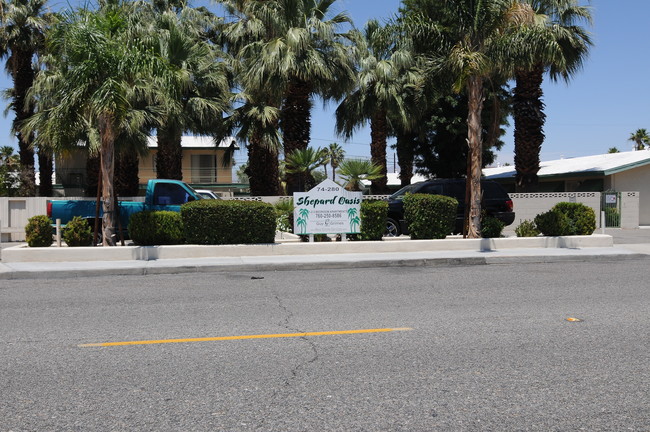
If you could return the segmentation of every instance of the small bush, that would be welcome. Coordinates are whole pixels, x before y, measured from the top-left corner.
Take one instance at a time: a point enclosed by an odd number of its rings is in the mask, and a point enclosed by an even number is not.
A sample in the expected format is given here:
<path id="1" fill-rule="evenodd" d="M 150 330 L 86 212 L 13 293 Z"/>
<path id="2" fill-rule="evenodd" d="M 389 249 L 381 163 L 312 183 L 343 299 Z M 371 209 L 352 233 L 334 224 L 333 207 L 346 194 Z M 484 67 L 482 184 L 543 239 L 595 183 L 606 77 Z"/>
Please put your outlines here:
<path id="1" fill-rule="evenodd" d="M 71 247 L 84 246 L 92 246 L 93 232 L 87 220 L 75 215 L 66 225 L 63 231 L 62 237 L 66 244 Z"/>
<path id="2" fill-rule="evenodd" d="M 409 231 L 412 239 L 443 239 L 453 231 L 458 203 L 456 199 L 447 196 L 424 194 L 408 194 L 403 198 L 404 206 L 404 214 Z"/>
<path id="3" fill-rule="evenodd" d="M 564 235 L 591 235 L 596 228 L 596 218 L 593 209 L 581 203 L 560 202 L 554 206 L 552 210 L 558 211 L 566 215 L 570 221 L 568 229 Z"/>
<path id="4" fill-rule="evenodd" d="M 547 212 L 535 216 L 534 223 L 544 236 L 562 236 L 569 232 L 570 222 L 569 218 L 563 213 L 552 209 Z"/>
<path id="5" fill-rule="evenodd" d="M 52 223 L 49 217 L 45 215 L 37 215 L 28 219 L 28 224 L 25 226 L 26 240 L 30 247 L 49 247 L 52 243 Z"/>
<path id="6" fill-rule="evenodd" d="M 481 224 L 481 234 L 483 238 L 499 238 L 502 236 L 502 232 L 505 226 L 503 222 L 492 216 L 485 215 L 482 219 Z"/>
<path id="7" fill-rule="evenodd" d="M 148 246 L 151 245 L 165 245 L 184 244 L 183 225 L 181 220 L 181 216 L 178 212 L 166 211 L 142 211 L 132 215 L 130 219 L 128 229 L 130 238 L 138 245 Z"/>
<path id="8" fill-rule="evenodd" d="M 186 241 L 191 244 L 247 244 L 270 243 L 274 242 L 277 225 L 275 208 L 270 204 L 256 201 L 200 200 L 187 203 L 181 206 L 181 215 Z"/>
<path id="9" fill-rule="evenodd" d="M 276 203 L 274 206 L 276 214 L 276 229 L 277 231 L 293 233 L 293 214 L 294 208 L 293 199 L 288 200 L 282 200 Z"/>
<path id="10" fill-rule="evenodd" d="M 516 237 L 534 237 L 539 236 L 540 232 L 537 228 L 534 221 L 528 220 L 523 220 L 515 230 Z"/>

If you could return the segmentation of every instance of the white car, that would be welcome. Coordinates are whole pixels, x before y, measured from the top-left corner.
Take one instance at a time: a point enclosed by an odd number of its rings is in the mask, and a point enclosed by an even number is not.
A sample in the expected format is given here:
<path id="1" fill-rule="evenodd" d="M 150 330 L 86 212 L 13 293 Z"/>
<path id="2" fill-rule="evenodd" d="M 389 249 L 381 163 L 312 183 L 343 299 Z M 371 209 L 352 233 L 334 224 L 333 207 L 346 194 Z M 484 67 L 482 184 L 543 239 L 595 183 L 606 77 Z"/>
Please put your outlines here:
<path id="1" fill-rule="evenodd" d="M 202 198 L 207 199 L 222 199 L 212 191 L 211 190 L 199 189 L 195 189 L 196 193 L 198 193 Z"/>

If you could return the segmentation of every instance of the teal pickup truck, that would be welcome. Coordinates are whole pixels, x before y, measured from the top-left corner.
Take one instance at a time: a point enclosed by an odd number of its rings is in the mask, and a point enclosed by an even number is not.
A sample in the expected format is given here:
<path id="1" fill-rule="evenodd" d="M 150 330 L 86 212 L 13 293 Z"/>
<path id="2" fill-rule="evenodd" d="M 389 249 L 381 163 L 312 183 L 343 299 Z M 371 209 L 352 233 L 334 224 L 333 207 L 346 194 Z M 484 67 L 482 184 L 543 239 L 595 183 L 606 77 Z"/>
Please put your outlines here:
<path id="1" fill-rule="evenodd" d="M 118 201 L 119 212 L 122 229 L 127 230 L 129 220 L 132 214 L 147 210 L 156 211 L 172 211 L 179 212 L 181 205 L 187 202 L 203 199 L 193 188 L 181 181 L 164 179 L 153 179 L 148 181 L 144 202 L 128 201 Z M 47 202 L 47 214 L 54 221 L 60 219 L 63 226 L 75 216 L 79 216 L 89 221 L 90 225 L 94 225 L 96 200 L 52 200 Z M 100 207 L 100 218 L 102 212 Z"/>

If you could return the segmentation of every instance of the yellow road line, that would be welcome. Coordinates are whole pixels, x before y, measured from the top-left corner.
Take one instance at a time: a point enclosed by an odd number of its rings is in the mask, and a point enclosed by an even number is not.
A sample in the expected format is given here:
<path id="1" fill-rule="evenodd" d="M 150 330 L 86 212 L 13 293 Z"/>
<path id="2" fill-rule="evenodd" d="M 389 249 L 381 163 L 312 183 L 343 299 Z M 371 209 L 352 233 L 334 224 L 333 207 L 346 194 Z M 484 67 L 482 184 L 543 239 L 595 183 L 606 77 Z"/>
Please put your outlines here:
<path id="1" fill-rule="evenodd" d="M 82 344 L 78 347 L 100 347 L 155 344 L 178 343 L 196 342 L 219 341 L 257 339 L 280 338 L 302 337 L 311 336 L 344 335 L 349 334 L 376 333 L 399 331 L 404 331 L 413 330 L 410 328 L 385 328 L 381 329 L 368 329 L 352 330 L 334 331 L 312 332 L 277 334 L 250 335 L 236 336 L 213 337 L 197 338 L 173 339 L 153 340 L 135 341 L 113 342 Z"/>

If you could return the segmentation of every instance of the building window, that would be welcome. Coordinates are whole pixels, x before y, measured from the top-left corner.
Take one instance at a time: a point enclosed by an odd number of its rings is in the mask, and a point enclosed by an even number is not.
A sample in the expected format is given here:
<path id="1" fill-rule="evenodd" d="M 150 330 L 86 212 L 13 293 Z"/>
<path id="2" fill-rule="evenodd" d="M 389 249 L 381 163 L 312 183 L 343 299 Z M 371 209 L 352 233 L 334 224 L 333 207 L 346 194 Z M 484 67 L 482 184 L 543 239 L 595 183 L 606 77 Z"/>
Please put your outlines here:
<path id="1" fill-rule="evenodd" d="M 191 155 L 191 183 L 217 183 L 217 156 L 213 154 L 206 154 L 204 155 Z"/>

